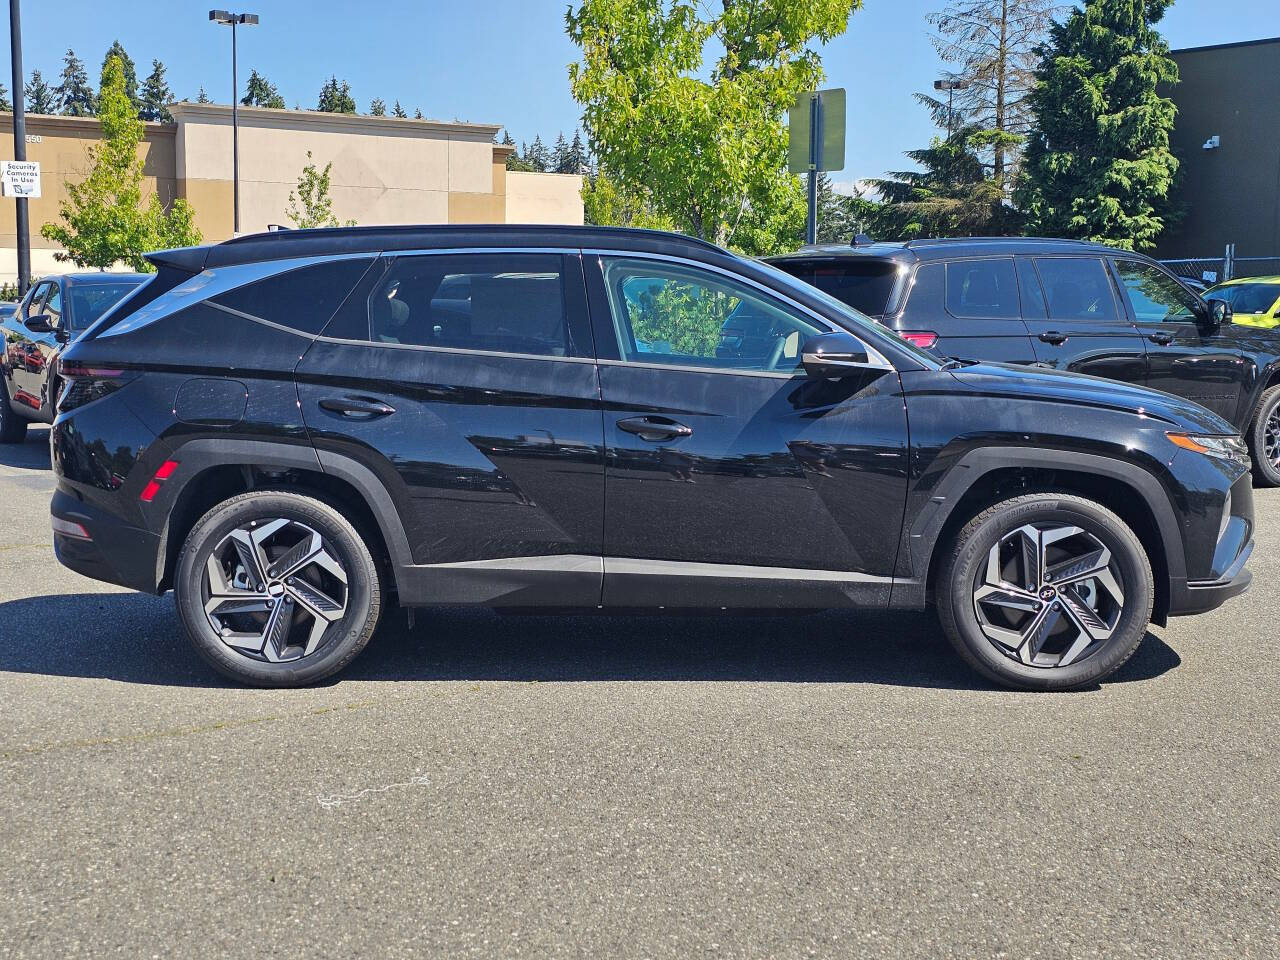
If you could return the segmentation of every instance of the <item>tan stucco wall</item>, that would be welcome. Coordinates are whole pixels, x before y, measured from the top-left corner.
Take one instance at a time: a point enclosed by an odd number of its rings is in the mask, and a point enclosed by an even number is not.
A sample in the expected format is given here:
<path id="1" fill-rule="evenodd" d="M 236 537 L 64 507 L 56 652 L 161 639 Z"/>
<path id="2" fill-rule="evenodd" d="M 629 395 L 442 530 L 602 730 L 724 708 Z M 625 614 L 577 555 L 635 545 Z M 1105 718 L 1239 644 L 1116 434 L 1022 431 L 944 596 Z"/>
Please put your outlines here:
<path id="1" fill-rule="evenodd" d="M 581 175 L 539 173 L 508 171 L 506 177 L 506 223 L 559 224 L 581 225 L 585 220 L 581 196 L 582 180 Z"/>

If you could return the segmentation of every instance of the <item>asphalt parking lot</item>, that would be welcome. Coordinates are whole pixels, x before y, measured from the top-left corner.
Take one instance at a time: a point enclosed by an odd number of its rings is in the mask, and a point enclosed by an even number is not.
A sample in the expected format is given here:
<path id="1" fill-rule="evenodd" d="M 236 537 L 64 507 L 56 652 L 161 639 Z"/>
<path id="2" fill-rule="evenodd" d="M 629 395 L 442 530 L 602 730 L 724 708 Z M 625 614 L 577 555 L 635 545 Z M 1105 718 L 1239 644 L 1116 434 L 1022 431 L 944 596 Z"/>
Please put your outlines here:
<path id="1" fill-rule="evenodd" d="M 55 564 L 50 547 L 47 430 L 32 431 L 28 443 L 0 454 L 0 956 L 356 955 L 675 957 L 1274 957 L 1280 954 L 1280 664 L 1275 626 L 1280 620 L 1280 491 L 1260 491 L 1254 591 L 1217 612 L 1153 630 L 1123 671 L 1098 689 L 1063 695 L 1016 694 L 989 687 L 959 664 L 928 617 L 824 615 L 789 618 L 510 618 L 483 613 L 425 612 L 410 632 L 400 617 L 384 625 L 368 650 L 340 680 L 313 690 L 261 691 L 226 686 L 180 640 L 171 599 L 131 594 L 81 578 Z"/>

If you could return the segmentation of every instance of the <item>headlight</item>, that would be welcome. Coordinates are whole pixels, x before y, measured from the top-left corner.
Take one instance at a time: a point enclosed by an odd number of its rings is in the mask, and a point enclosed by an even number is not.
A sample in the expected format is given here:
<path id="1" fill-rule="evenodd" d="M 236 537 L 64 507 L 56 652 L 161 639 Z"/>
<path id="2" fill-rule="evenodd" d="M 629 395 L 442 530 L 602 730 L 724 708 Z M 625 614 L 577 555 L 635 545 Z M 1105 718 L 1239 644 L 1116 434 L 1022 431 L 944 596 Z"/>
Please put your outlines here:
<path id="1" fill-rule="evenodd" d="M 1219 436 L 1215 435 L 1197 435 L 1171 432 L 1167 434 L 1171 442 L 1183 449 L 1223 459 L 1232 460 L 1246 466 L 1251 464 L 1248 448 L 1244 440 L 1238 435 Z"/>

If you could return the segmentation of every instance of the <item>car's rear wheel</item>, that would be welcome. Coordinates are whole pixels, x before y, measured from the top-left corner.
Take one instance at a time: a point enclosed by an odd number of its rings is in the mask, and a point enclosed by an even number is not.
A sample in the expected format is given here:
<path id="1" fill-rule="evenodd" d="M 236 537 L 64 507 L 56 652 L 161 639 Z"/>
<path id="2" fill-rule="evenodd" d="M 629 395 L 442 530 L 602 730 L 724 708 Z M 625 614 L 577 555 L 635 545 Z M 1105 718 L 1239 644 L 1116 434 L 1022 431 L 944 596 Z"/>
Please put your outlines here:
<path id="1" fill-rule="evenodd" d="M 190 532 L 178 558 L 174 581 L 177 608 L 188 637 L 200 655 L 224 675 L 247 684 L 276 687 L 299 686 L 318 681 L 342 669 L 366 646 L 375 628 L 383 603 L 381 579 L 373 555 L 357 530 L 335 507 L 314 498 L 287 491 L 256 491 L 234 497 L 209 510 Z"/>
<path id="2" fill-rule="evenodd" d="M 1255 481 L 1261 486 L 1280 486 L 1280 385 L 1266 390 L 1260 399 L 1256 414 L 1249 428 L 1248 439 L 1253 461 Z"/>
<path id="3" fill-rule="evenodd" d="M 9 444 L 21 443 L 25 441 L 29 421 L 18 414 L 11 408 L 7 385 L 0 376 L 0 443 Z"/>
<path id="4" fill-rule="evenodd" d="M 960 530 L 938 574 L 936 598 L 944 631 L 961 656 L 984 676 L 1004 685 L 1023 689 L 1064 690 L 1092 684 L 1111 674 L 1133 654 L 1146 633 L 1154 603 L 1154 582 L 1149 560 L 1139 539 L 1121 519 L 1100 504 L 1076 495 L 1045 492 L 1014 497 L 983 510 Z"/>

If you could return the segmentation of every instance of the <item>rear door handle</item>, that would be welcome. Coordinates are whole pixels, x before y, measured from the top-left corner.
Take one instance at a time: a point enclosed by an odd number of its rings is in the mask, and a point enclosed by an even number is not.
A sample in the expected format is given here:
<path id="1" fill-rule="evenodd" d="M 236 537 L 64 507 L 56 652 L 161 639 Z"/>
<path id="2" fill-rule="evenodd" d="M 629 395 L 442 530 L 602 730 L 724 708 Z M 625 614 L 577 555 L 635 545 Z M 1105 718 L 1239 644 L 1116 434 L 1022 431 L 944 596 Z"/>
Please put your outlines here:
<path id="1" fill-rule="evenodd" d="M 691 436 L 692 428 L 665 417 L 646 416 L 623 419 L 616 422 L 617 428 L 635 435 L 648 442 L 657 442 Z"/>
<path id="2" fill-rule="evenodd" d="M 1047 331 L 1039 335 L 1039 339 L 1044 342 L 1053 345 L 1060 345 L 1066 342 L 1068 338 L 1066 334 L 1061 333 L 1057 331 Z"/>
<path id="3" fill-rule="evenodd" d="M 1171 344 L 1174 338 L 1171 334 L 1164 332 L 1156 332 L 1148 335 L 1148 339 L 1155 344 L 1163 346 Z"/>
<path id="4" fill-rule="evenodd" d="M 319 406 L 326 411 L 332 412 L 349 419 L 370 420 L 389 415 L 394 413 L 395 409 L 384 402 L 373 398 L 363 397 L 342 397 L 338 398 L 326 398 L 319 401 Z"/>

